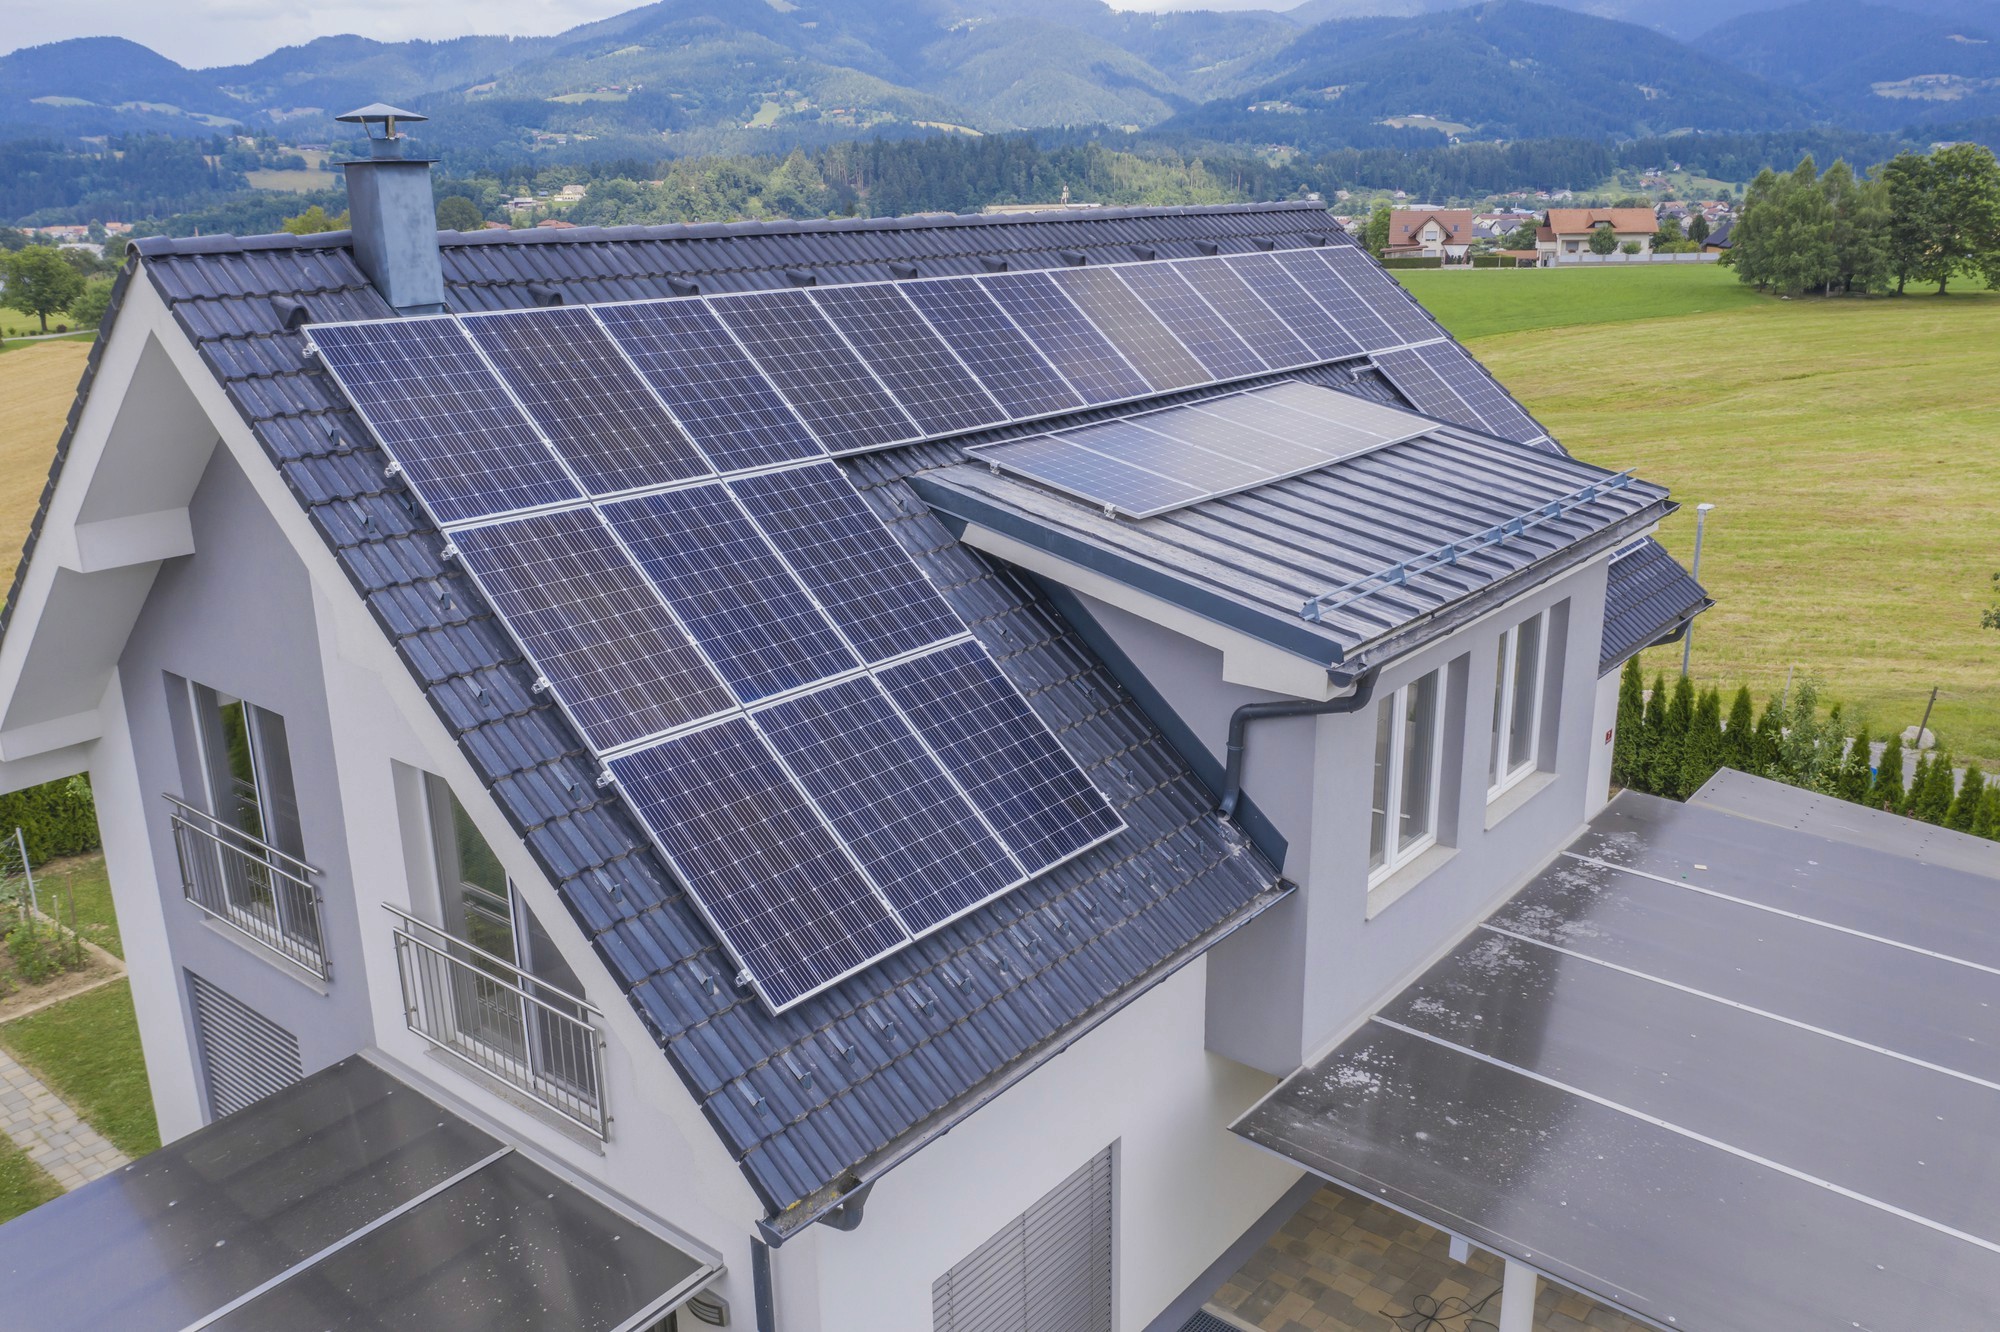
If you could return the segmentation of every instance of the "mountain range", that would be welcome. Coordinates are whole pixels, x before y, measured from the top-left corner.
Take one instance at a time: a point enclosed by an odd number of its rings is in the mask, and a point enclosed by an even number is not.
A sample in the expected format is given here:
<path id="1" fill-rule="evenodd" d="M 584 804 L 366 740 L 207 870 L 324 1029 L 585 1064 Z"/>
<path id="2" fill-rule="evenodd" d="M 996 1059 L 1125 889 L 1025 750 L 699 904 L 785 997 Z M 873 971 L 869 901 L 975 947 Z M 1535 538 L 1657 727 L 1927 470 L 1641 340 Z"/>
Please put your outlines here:
<path id="1" fill-rule="evenodd" d="M 1668 34 L 1665 11 L 1630 0 L 1568 0 L 1568 7 L 1501 0 L 1455 9 L 1444 0 L 1309 0 L 1294 10 L 1119 12 L 1096 0 L 665 0 L 549 37 L 382 43 L 355 36 L 327 37 L 238 66 L 191 70 L 123 38 L 85 38 L 28 48 L 0 57 L 0 139 L 155 132 L 202 135 L 235 124 L 303 143 L 333 137 L 331 114 L 378 99 L 432 114 L 426 143 L 450 154 L 515 154 L 538 148 L 640 156 L 774 147 L 869 135 L 1085 126 L 1154 130 L 1192 140 L 1316 147 L 1463 138 L 1626 137 L 1691 130 L 1759 130 L 1827 125 L 1874 129 L 1959 121 L 2000 112 L 2000 0 L 1896 0 L 1900 8 L 1843 0 L 1767 10 L 1736 2 L 1723 22 L 1720 0 L 1686 0 L 1672 22 L 1701 30 L 1691 43 Z"/>

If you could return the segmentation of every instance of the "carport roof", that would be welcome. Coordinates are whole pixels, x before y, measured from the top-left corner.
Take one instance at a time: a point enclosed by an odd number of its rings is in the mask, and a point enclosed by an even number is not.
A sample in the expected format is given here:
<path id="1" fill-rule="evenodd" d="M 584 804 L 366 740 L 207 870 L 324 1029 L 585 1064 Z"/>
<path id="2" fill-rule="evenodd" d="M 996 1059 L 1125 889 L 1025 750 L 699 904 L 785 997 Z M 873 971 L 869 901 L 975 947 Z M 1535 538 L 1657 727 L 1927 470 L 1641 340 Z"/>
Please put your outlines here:
<path id="1" fill-rule="evenodd" d="M 1664 1327 L 1788 1332 L 1792 1329 L 1974 1327 L 2000 1302 L 2000 1161 L 1991 1148 L 2000 1084 L 2000 845 L 1888 818 L 1844 817 L 1807 792 L 1726 771 L 1687 805 L 1622 793 L 1550 867 L 1327 1057 L 1293 1075 L 1234 1126 L 1238 1133 L 1309 1168 Z"/>

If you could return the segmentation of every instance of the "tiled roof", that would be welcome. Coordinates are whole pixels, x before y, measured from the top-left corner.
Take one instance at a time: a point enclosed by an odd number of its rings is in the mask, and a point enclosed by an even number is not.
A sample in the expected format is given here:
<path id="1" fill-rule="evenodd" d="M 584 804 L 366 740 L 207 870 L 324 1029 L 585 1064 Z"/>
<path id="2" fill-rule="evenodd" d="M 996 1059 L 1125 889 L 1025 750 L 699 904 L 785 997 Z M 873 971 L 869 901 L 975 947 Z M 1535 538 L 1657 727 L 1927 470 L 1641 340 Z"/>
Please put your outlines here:
<path id="1" fill-rule="evenodd" d="M 1651 232 L 1657 229 L 1657 218 L 1651 208 L 1601 208 L 1597 209 L 1550 209 L 1546 223 L 1556 234 L 1567 235 L 1587 232 L 1600 223 L 1608 222 L 1614 231 L 1620 233 Z"/>
<path id="2" fill-rule="evenodd" d="M 1600 676 L 1621 667 L 1631 656 L 1674 632 L 1711 603 L 1699 583 L 1655 540 L 1648 538 L 1633 543 L 1615 555 L 1608 572 L 1605 618 L 1600 655 Z"/>
<path id="3" fill-rule="evenodd" d="M 919 445 L 853 462 L 855 481 L 1125 817 L 1129 829 L 1108 843 L 777 1017 L 729 982 L 734 969 L 617 798 L 596 789 L 594 760 L 555 708 L 529 689 L 534 675 L 470 583 L 441 557 L 442 538 L 419 513 L 331 382 L 308 366 L 285 318 L 300 303 L 311 322 L 389 316 L 337 233 L 322 236 L 139 242 L 144 270 L 225 388 L 474 767 L 545 870 L 785 1234 L 899 1160 L 1283 894 L 1274 869 L 1236 828 L 1215 817 L 1211 795 L 1059 613 L 1025 580 L 954 541 L 906 484 L 912 472 L 957 462 L 956 449 Z M 442 237 L 448 303 L 456 311 L 531 306 L 552 286 L 573 302 L 675 295 L 691 277 L 707 290 L 789 286 L 791 269 L 838 281 L 978 270 L 1002 256 L 1015 267 L 1063 265 L 1065 249 L 1108 260 L 1306 244 L 1330 228 L 1318 207 L 1258 206 L 1028 218 L 547 231 Z"/>
<path id="4" fill-rule="evenodd" d="M 1392 245 L 1409 245 L 1417 243 L 1417 236 L 1426 222 L 1436 220 L 1447 243 L 1470 242 L 1474 217 L 1470 209 L 1422 209 L 1418 210 L 1393 210 L 1391 218 L 1390 236 Z"/>

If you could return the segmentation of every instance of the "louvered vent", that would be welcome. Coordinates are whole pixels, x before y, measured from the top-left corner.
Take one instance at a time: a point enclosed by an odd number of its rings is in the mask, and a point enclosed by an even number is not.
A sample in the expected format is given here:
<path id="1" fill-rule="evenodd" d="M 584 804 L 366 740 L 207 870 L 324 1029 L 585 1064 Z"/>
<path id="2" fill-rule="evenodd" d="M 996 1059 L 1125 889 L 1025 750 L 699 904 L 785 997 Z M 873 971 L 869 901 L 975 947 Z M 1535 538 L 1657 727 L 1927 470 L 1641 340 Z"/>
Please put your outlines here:
<path id="1" fill-rule="evenodd" d="M 296 1037 L 209 982 L 190 972 L 189 977 L 203 1070 L 212 1119 L 246 1108 L 302 1079 L 303 1073 Z"/>
<path id="2" fill-rule="evenodd" d="M 933 1284 L 934 1332 L 1111 1332 L 1112 1321 L 1112 1153 L 1108 1147 Z"/>

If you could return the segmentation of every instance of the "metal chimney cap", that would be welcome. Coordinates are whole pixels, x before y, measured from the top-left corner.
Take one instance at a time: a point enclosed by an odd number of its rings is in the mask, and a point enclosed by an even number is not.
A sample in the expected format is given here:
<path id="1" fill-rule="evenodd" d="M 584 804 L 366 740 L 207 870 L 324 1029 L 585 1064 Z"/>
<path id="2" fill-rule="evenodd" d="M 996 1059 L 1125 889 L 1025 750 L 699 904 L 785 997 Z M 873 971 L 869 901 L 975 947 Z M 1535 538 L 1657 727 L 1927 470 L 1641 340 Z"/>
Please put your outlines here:
<path id="1" fill-rule="evenodd" d="M 384 124 L 392 127 L 395 121 L 426 122 L 428 117 L 381 103 L 374 103 L 335 117 L 336 122 L 362 124 Z"/>

